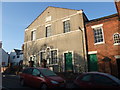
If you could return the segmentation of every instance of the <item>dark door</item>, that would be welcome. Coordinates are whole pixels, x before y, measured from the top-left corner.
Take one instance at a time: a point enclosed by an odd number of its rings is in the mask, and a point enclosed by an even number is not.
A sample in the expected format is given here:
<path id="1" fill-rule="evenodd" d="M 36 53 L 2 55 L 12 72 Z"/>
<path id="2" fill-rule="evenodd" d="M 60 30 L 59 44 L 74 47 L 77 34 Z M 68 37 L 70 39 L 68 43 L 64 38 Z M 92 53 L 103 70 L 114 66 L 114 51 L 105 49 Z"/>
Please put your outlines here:
<path id="1" fill-rule="evenodd" d="M 118 72 L 118 77 L 120 80 L 120 59 L 115 59 L 117 60 L 117 64 Z"/>
<path id="2" fill-rule="evenodd" d="M 66 53 L 64 54 L 65 58 L 65 71 L 67 72 L 71 72 L 73 70 L 72 59 L 72 53 L 70 52 L 68 53 Z"/>
<path id="3" fill-rule="evenodd" d="M 89 71 L 98 71 L 98 60 L 96 54 L 92 54 L 90 55 L 89 55 L 88 68 Z"/>

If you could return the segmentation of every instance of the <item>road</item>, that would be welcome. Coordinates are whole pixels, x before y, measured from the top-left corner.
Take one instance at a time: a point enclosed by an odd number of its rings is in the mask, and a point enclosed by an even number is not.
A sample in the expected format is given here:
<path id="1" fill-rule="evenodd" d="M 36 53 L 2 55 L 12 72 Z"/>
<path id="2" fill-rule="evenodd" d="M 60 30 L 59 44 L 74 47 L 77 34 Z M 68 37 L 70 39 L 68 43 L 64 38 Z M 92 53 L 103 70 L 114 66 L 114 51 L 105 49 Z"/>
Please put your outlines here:
<path id="1" fill-rule="evenodd" d="M 37 90 L 37 89 L 30 87 L 26 87 L 28 86 L 22 87 L 19 83 L 19 76 L 13 75 L 3 75 L 2 78 L 2 87 L 6 88 L 8 90 Z"/>
<path id="2" fill-rule="evenodd" d="M 19 80 L 19 76 L 13 75 L 3 75 L 2 78 L 2 86 L 6 88 L 8 90 L 39 90 L 34 88 L 28 86 L 24 86 L 24 87 L 20 85 Z M 72 83 L 67 83 L 66 88 L 72 88 Z"/>

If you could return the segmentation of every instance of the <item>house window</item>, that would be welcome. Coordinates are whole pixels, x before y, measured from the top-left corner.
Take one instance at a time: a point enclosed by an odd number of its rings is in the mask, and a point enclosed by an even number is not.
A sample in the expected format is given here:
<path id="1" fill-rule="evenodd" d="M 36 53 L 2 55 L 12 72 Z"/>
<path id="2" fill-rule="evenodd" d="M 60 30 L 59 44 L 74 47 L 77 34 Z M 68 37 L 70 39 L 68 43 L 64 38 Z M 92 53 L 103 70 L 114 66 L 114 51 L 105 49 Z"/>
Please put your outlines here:
<path id="1" fill-rule="evenodd" d="M 19 58 L 19 55 L 17 55 L 17 58 Z"/>
<path id="2" fill-rule="evenodd" d="M 63 24 L 64 33 L 71 31 L 70 30 L 70 20 L 66 20 L 68 21 L 64 21 Z"/>
<path id="3" fill-rule="evenodd" d="M 13 59 L 15 59 L 15 56 L 13 56 Z"/>
<path id="4" fill-rule="evenodd" d="M 97 43 L 103 43 L 104 42 L 103 37 L 103 32 L 102 27 L 96 27 L 98 28 L 93 28 L 94 34 L 94 42 Z"/>
<path id="5" fill-rule="evenodd" d="M 46 29 L 46 37 L 52 36 L 51 35 L 51 26 L 47 26 Z"/>
<path id="6" fill-rule="evenodd" d="M 56 64 L 57 62 L 57 50 L 53 50 L 52 49 L 51 54 L 50 64 Z"/>
<path id="7" fill-rule="evenodd" d="M 120 34 L 116 33 L 115 35 L 114 33 L 114 44 L 120 44 Z"/>
<path id="8" fill-rule="evenodd" d="M 31 40 L 35 40 L 36 38 L 36 34 L 35 30 L 31 32 Z"/>

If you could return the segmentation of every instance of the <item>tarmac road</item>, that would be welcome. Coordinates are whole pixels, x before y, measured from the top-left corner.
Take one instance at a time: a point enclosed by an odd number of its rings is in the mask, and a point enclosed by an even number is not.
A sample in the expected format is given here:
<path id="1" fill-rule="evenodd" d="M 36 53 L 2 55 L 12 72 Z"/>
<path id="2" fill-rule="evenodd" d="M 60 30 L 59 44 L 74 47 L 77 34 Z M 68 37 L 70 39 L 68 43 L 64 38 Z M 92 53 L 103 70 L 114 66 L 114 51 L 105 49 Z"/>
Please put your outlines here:
<path id="1" fill-rule="evenodd" d="M 19 76 L 15 75 L 2 75 L 2 84 L 3 90 L 39 90 L 28 86 L 24 86 L 24 87 L 20 85 L 19 80 Z M 67 83 L 66 88 L 72 88 L 72 83 Z"/>
<path id="2" fill-rule="evenodd" d="M 2 84 L 3 90 L 37 90 L 35 88 L 27 87 L 28 86 L 23 87 L 20 85 L 19 80 L 19 76 L 13 75 L 2 75 Z"/>

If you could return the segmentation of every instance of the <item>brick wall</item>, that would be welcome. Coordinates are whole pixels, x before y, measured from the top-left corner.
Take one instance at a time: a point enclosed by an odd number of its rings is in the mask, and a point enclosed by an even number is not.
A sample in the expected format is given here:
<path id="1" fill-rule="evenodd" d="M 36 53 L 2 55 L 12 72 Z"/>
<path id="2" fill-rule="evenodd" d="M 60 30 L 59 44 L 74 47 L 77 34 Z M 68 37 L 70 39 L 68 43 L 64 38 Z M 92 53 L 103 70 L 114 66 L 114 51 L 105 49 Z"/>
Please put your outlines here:
<path id="1" fill-rule="evenodd" d="M 96 53 L 98 60 L 98 65 L 99 71 L 109 73 L 115 75 L 116 77 L 118 72 L 117 71 L 116 60 L 114 56 L 119 54 L 120 52 L 119 47 L 120 49 L 120 45 L 114 45 L 114 42 L 113 37 L 114 33 L 118 33 L 119 32 L 118 28 L 119 24 L 118 22 L 119 22 L 117 14 L 113 15 L 112 17 L 108 18 L 109 17 L 104 17 L 104 18 L 92 21 L 86 24 L 86 32 L 87 38 L 88 48 L 88 52 L 91 51 L 97 51 L 97 55 Z M 94 45 L 94 37 L 93 28 L 92 30 L 91 26 L 98 25 L 100 24 L 103 24 L 103 31 L 105 43 L 96 45 Z M 112 60 L 110 62 L 106 62 L 102 61 L 102 58 L 103 60 L 106 56 Z"/>

